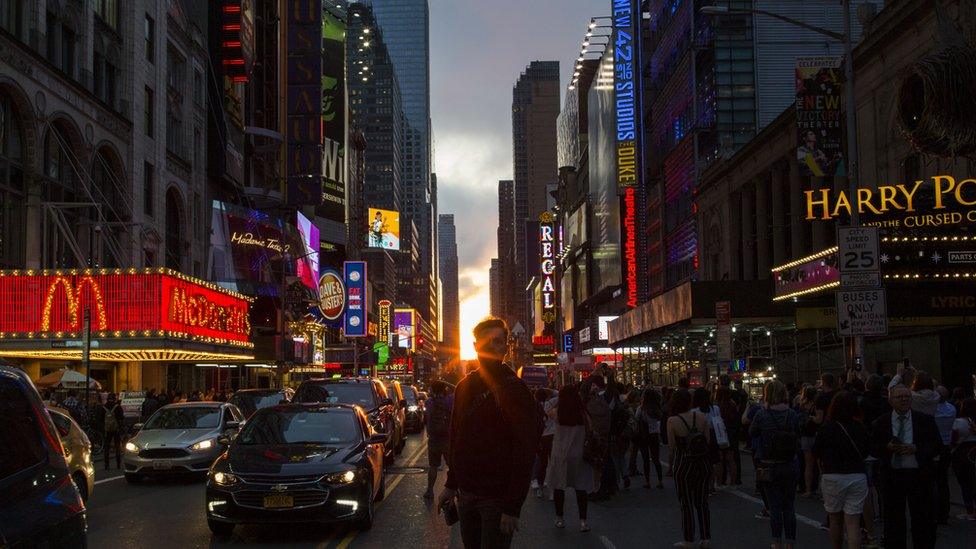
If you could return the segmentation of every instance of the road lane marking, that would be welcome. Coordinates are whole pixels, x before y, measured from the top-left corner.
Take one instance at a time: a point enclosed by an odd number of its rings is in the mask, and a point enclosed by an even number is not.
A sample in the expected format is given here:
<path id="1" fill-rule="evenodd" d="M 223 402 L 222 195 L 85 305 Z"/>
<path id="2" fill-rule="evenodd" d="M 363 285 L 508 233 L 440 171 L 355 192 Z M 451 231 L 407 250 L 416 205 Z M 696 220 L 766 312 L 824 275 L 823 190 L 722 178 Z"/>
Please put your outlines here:
<path id="1" fill-rule="evenodd" d="M 95 481 L 94 484 L 96 485 L 124 478 L 124 475 L 120 475 L 118 476 L 112 477 Z"/>
<path id="2" fill-rule="evenodd" d="M 385 490 L 385 494 L 383 500 L 375 504 L 374 509 L 378 508 L 385 502 L 396 487 L 406 475 L 404 472 L 396 475 L 392 482 L 388 483 Z M 336 549 L 346 549 L 359 533 L 358 529 L 349 532 L 345 538 L 340 542 Z M 406 467 L 410 467 L 414 465 L 426 449 L 426 445 L 423 441 L 418 449 L 408 460 Z"/>
<path id="3" fill-rule="evenodd" d="M 599 539 L 602 543 L 606 549 L 616 549 L 615 545 L 610 541 L 606 535 L 601 535 Z"/>

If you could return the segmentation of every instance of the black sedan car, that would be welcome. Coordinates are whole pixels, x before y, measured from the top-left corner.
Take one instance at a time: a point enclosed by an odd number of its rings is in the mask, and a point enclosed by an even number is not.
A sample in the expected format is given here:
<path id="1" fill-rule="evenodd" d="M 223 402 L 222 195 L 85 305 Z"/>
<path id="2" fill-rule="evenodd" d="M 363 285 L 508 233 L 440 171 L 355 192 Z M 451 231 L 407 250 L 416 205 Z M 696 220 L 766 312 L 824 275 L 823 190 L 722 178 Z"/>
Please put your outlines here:
<path id="1" fill-rule="evenodd" d="M 267 388 L 265 389 L 242 389 L 235 392 L 228 400 L 228 402 L 237 406 L 239 410 L 243 413 L 245 418 L 249 418 L 255 412 L 259 409 L 289 402 L 291 401 L 294 394 L 293 389 L 279 389 Z"/>
<path id="2" fill-rule="evenodd" d="M 405 427 L 408 433 L 418 433 L 424 430 L 425 422 L 425 402 L 420 396 L 420 392 L 413 386 L 404 385 L 402 388 L 404 397 L 407 403 L 405 415 Z"/>
<path id="3" fill-rule="evenodd" d="M 372 429 L 362 409 L 356 406 L 319 404 L 284 404 L 259 410 L 250 418 L 224 454 L 217 459 L 209 472 L 206 490 L 208 527 L 218 536 L 230 536 L 235 524 L 252 523 L 284 523 L 309 522 L 322 523 L 350 521 L 363 531 L 372 527 L 374 503 L 382 499 L 385 491 L 384 446 L 388 436 Z"/>

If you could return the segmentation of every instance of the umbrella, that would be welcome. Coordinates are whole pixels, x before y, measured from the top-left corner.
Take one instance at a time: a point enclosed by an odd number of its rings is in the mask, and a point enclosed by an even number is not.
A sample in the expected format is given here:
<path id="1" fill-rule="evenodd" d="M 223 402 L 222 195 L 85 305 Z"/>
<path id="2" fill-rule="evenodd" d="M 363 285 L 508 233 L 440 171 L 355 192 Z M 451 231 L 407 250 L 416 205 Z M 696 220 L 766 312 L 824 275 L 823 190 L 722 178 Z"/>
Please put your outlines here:
<path id="1" fill-rule="evenodd" d="M 38 387 L 45 388 L 49 387 L 62 388 L 84 388 L 87 377 L 85 375 L 76 371 L 65 368 L 41 377 L 35 384 Z M 90 387 L 100 389 L 100 384 L 92 378 Z"/>

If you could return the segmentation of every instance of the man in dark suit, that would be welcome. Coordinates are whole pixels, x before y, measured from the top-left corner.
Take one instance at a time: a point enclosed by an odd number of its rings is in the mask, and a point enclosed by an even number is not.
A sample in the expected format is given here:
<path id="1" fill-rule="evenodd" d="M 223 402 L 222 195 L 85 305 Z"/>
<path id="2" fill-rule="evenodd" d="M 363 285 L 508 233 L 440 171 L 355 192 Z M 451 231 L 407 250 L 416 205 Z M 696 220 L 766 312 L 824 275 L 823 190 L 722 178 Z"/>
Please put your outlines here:
<path id="1" fill-rule="evenodd" d="M 912 394 L 910 390 L 902 385 L 890 390 L 888 398 L 893 412 L 879 416 L 872 426 L 871 437 L 872 455 L 879 459 L 881 470 L 882 494 L 884 506 L 884 541 L 886 549 L 903 549 L 907 547 L 905 508 L 907 503 L 911 520 L 913 549 L 930 549 L 935 547 L 937 525 L 934 512 L 935 460 L 942 450 L 943 444 L 933 417 L 922 413 L 911 411 Z"/>

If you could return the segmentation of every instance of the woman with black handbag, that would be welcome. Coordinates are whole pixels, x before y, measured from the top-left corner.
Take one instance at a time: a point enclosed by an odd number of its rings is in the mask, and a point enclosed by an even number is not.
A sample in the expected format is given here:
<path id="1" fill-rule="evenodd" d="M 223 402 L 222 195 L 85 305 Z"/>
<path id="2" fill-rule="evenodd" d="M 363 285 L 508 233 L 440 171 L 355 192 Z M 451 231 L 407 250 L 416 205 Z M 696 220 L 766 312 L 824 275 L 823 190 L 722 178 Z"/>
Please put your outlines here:
<path id="1" fill-rule="evenodd" d="M 588 532 L 590 528 L 587 522 L 588 493 L 595 489 L 595 472 L 594 465 L 587 462 L 586 444 L 592 436 L 578 385 L 566 385 L 560 390 L 556 406 L 548 413 L 556 422 L 554 438 L 545 482 L 553 489 L 557 528 L 565 528 L 564 513 L 565 493 L 567 489 L 574 489 L 579 515 L 581 532 Z M 602 456 L 602 451 L 598 450 L 596 455 Z"/>

